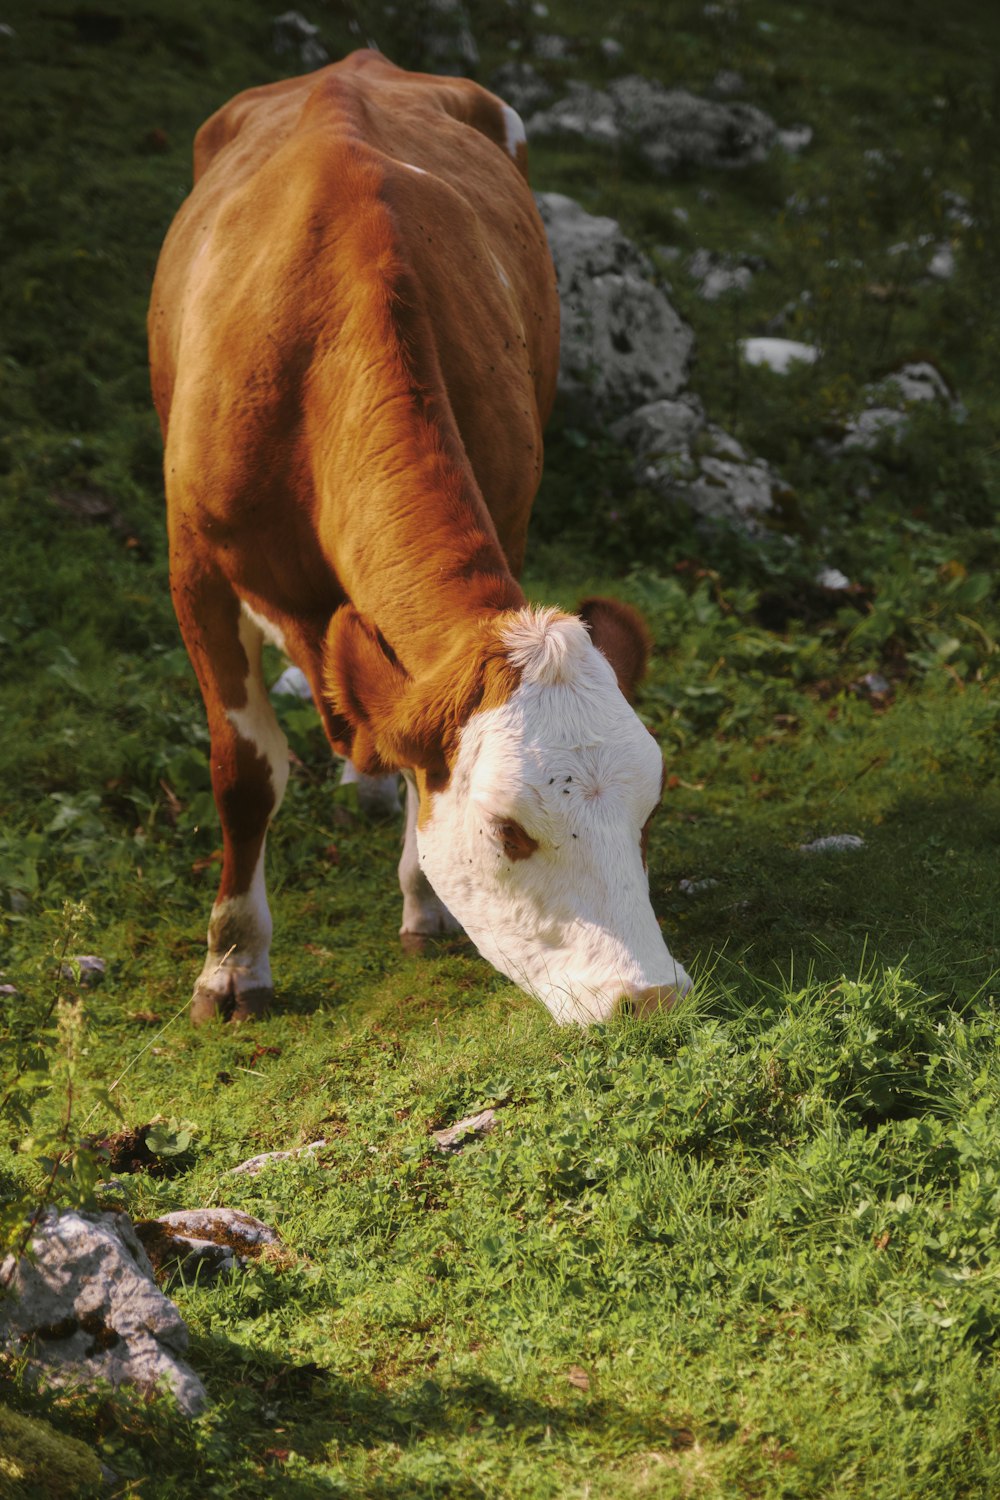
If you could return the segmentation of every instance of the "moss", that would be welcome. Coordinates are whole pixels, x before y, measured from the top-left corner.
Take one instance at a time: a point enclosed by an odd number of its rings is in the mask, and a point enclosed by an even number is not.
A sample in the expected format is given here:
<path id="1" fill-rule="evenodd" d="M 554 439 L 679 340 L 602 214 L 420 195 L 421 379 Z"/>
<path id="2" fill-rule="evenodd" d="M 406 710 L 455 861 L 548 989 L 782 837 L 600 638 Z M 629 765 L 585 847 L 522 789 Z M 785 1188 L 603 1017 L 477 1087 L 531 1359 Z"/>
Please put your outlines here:
<path id="1" fill-rule="evenodd" d="M 92 1494 L 102 1481 L 101 1467 L 94 1453 L 81 1441 L 63 1435 L 43 1420 L 26 1417 L 0 1405 L 0 1497 L 29 1497 L 33 1500 L 55 1500 Z"/>

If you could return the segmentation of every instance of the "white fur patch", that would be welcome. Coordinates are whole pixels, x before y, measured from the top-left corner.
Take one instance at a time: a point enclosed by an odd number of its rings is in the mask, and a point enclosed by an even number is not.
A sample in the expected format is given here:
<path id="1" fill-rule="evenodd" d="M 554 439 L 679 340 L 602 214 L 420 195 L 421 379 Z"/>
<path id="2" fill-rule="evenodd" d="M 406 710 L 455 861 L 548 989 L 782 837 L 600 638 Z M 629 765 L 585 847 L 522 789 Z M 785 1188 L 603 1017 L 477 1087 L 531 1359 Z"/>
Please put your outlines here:
<path id="1" fill-rule="evenodd" d="M 266 634 L 265 621 L 243 603 L 239 626 L 239 637 L 248 661 L 248 674 L 245 682 L 246 704 L 240 709 L 227 709 L 227 716 L 242 739 L 247 740 L 267 762 L 270 771 L 274 800 L 271 817 L 276 813 L 283 797 L 288 777 L 288 745 L 271 705 L 261 672 L 261 636 Z"/>
<path id="2" fill-rule="evenodd" d="M 264 850 L 262 846 L 250 888 L 245 894 L 218 901 L 213 905 L 208 934 L 208 950 L 204 966 L 196 988 L 223 996 L 233 988 L 239 993 L 272 987 L 269 951 L 272 933 L 272 921 L 266 897 L 264 870 Z"/>
<path id="3" fill-rule="evenodd" d="M 252 623 L 268 642 L 287 656 L 288 654 L 283 634 L 279 627 L 265 616 L 248 605 L 245 600 L 241 600 L 241 614 Z"/>
<path id="4" fill-rule="evenodd" d="M 526 131 L 522 120 L 518 113 L 506 103 L 501 104 L 504 123 L 506 148 L 510 156 L 516 160 L 519 146 L 526 144 Z"/>

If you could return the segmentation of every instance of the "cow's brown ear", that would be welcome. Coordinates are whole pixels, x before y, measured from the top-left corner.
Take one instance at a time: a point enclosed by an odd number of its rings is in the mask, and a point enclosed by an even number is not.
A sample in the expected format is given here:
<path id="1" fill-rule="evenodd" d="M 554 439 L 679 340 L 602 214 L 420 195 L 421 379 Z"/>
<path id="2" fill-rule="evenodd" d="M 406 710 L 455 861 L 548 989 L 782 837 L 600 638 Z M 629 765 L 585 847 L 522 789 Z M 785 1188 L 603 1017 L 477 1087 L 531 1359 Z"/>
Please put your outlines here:
<path id="1" fill-rule="evenodd" d="M 335 612 L 328 627 L 324 648 L 324 685 L 327 699 L 333 711 L 349 724 L 352 737 L 351 758 L 358 770 L 373 774 L 411 763 L 397 756 L 391 732 L 400 715 L 400 705 L 405 700 L 411 680 L 373 624 L 350 605 L 344 605 Z"/>
<path id="2" fill-rule="evenodd" d="M 590 632 L 594 643 L 607 658 L 614 670 L 622 693 L 631 702 L 646 671 L 652 642 L 648 627 L 640 614 L 631 606 L 620 601 L 595 595 L 580 602 L 578 613 Z"/>

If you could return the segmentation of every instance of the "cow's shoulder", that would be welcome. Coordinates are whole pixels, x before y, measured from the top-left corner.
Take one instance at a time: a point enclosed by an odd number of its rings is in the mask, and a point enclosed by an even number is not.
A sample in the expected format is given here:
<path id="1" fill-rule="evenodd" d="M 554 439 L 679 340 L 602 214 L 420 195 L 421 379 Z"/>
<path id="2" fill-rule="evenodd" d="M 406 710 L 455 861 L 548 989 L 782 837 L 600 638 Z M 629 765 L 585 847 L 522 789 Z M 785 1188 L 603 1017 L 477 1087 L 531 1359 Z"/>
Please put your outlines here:
<path id="1" fill-rule="evenodd" d="M 197 182 L 223 152 L 227 152 L 227 177 L 242 158 L 247 165 L 271 155 L 290 137 L 318 132 L 338 136 L 392 158 L 418 144 L 432 158 L 450 150 L 448 125 L 469 127 L 505 152 L 525 177 L 527 164 L 524 129 L 516 111 L 472 80 L 406 72 L 373 50 L 360 50 L 311 74 L 243 91 L 212 115 L 197 132 L 194 151 L 194 175 Z"/>

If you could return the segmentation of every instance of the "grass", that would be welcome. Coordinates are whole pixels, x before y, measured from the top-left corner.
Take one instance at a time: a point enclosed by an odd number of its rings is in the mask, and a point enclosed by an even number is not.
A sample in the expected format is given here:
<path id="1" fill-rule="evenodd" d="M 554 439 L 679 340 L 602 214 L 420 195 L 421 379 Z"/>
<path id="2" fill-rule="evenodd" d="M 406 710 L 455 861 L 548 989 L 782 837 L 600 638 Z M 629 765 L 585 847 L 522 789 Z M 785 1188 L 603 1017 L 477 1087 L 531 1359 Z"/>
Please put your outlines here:
<path id="1" fill-rule="evenodd" d="M 607 77 L 597 40 L 617 35 L 628 67 L 699 89 L 729 66 L 782 125 L 808 121 L 814 145 L 743 174 L 653 183 L 626 157 L 552 144 L 533 152 L 535 182 L 617 217 L 660 263 L 699 339 L 693 381 L 711 416 L 777 465 L 789 486 L 784 539 L 701 532 L 632 484 L 628 459 L 598 430 L 552 429 L 526 581 L 531 596 L 570 604 L 597 586 L 633 600 L 649 618 L 658 646 L 641 710 L 667 752 L 669 789 L 650 844 L 651 895 L 674 950 L 698 978 L 694 999 L 675 1016 L 570 1034 L 458 943 L 420 961 L 398 951 L 397 828 L 367 823 L 335 775 L 310 708 L 285 702 L 280 709 L 298 760 L 269 852 L 280 1012 L 251 1031 L 190 1031 L 182 1014 L 200 959 L 218 865 L 202 711 L 169 608 L 162 531 L 158 440 L 146 389 L 142 320 L 158 244 L 188 182 L 189 141 L 198 122 L 238 88 L 281 75 L 263 3 L 8 6 L 4 72 L 0 405 L 0 501 L 5 547 L 0 865 L 4 954 L 0 1011 L 7 1122 L 0 1164 L 5 1231 L 41 1190 L 43 1146 L 164 1116 L 194 1122 L 194 1142 L 174 1177 L 128 1176 L 113 1190 L 67 1175 L 57 1192 L 125 1205 L 135 1217 L 222 1201 L 279 1227 L 288 1252 L 219 1287 L 174 1286 L 213 1405 L 192 1424 L 161 1402 L 32 1393 L 8 1363 L 3 1399 L 94 1445 L 124 1494 L 436 1497 L 990 1496 L 1000 1488 L 998 1373 L 997 875 L 997 351 L 996 24 L 968 6 L 767 3 L 706 16 L 702 5 L 637 3 L 614 15 L 551 1 L 550 16 L 474 6 L 486 72 L 533 26 L 577 37 L 579 54 L 550 75 Z M 968 414 L 917 413 L 906 441 L 871 460 L 831 463 L 815 441 L 862 404 L 864 386 L 914 355 L 937 360 Z M 784 381 L 737 365 L 734 345 L 807 289 L 787 332 L 823 343 L 824 361 Z M 709 305 L 660 246 L 759 254 L 766 263 L 745 294 Z M 927 233 L 954 238 L 959 270 L 951 283 L 925 284 L 921 256 L 889 257 L 889 245 Z M 314 9 L 333 55 L 351 46 L 350 20 L 394 50 L 380 10 Z M 445 1158 L 428 1132 L 492 1106 L 497 1129 Z M 323 1151 L 245 1179 L 225 1176 L 245 1156 L 325 1137 Z M 96 990 L 57 975 L 61 953 L 99 952 L 109 971 Z M 799 845 L 843 831 L 864 837 L 858 852 L 809 856 Z M 855 589 L 833 600 L 814 583 L 823 563 L 846 571 Z M 976 223 L 964 230 L 944 218 L 944 190 L 963 193 Z M 419 15 L 398 46 L 419 49 Z"/>

